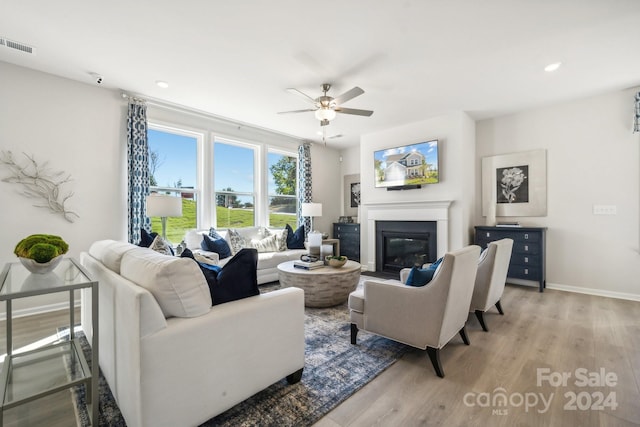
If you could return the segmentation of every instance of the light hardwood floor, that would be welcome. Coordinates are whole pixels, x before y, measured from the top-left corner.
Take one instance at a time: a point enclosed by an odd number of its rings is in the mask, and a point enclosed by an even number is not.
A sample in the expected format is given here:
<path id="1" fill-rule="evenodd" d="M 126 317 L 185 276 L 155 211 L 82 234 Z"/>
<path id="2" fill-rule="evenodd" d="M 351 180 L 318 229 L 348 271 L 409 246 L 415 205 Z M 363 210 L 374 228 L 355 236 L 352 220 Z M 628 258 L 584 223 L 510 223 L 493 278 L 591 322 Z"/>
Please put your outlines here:
<path id="1" fill-rule="evenodd" d="M 467 325 L 471 346 L 465 346 L 458 335 L 440 351 L 446 378 L 436 377 L 425 350 L 413 350 L 318 422 L 315 427 L 357 426 L 640 426 L 640 303 L 594 296 L 550 290 L 540 293 L 535 288 L 507 285 L 502 301 L 505 316 L 500 316 L 495 309 L 484 315 L 490 332 L 483 332 L 474 315 L 470 315 Z M 590 377 L 600 376 L 601 369 L 618 378 L 614 386 L 582 386 L 584 374 Z M 545 370 L 554 378 L 563 373 L 570 373 L 565 385 L 552 386 L 545 380 L 538 386 L 538 369 Z M 493 405 L 493 398 L 502 394 L 508 398 L 507 406 Z M 600 394 L 615 397 L 618 406 L 613 410 L 606 400 L 600 400 Z M 602 403 L 603 409 L 587 408 Z M 529 398 L 529 408 L 520 402 Z M 570 401 L 574 393 L 578 402 Z M 541 398 L 550 403 L 543 405 Z"/>
<path id="2" fill-rule="evenodd" d="M 490 332 L 483 332 L 474 316 L 470 316 L 466 327 L 472 345 L 466 346 L 456 337 L 440 352 L 446 378 L 436 377 L 425 351 L 413 350 L 314 425 L 318 427 L 359 426 L 640 426 L 640 303 L 550 290 L 540 294 L 535 288 L 507 285 L 502 302 L 505 314 L 501 316 L 493 309 L 485 315 Z M 69 392 L 63 392 L 5 413 L 5 426 L 74 426 L 75 418 Z M 66 313 L 52 313 L 15 320 L 17 346 L 54 334 L 56 327 L 65 323 Z M 603 369 L 609 376 L 616 374 L 615 386 L 580 386 L 576 384 L 576 369 L 582 369 L 593 377 Z M 537 386 L 537 369 L 547 369 L 552 377 L 564 373 L 570 373 L 566 385 L 550 386 L 547 381 Z M 599 394 L 615 396 L 617 408 L 612 411 L 607 401 L 600 402 L 605 409 L 579 409 L 599 401 Z M 501 393 L 509 399 L 506 406 L 492 406 L 490 401 Z M 573 392 L 578 398 L 574 410 L 565 409 Z M 4 322 L 0 322 L 0 343 L 4 349 Z M 529 399 L 531 405 L 527 410 L 520 399 Z M 541 398 L 550 403 L 546 407 Z"/>

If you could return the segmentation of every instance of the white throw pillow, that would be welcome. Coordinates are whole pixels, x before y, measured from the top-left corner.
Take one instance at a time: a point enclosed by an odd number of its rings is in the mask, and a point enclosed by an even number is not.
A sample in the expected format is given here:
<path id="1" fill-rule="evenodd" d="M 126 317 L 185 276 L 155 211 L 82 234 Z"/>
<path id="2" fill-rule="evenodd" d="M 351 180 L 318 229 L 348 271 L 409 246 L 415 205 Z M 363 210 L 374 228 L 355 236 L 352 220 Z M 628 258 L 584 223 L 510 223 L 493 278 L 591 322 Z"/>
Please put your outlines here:
<path id="1" fill-rule="evenodd" d="M 195 317 L 206 314 L 212 306 L 212 302 L 208 285 L 197 263 L 188 258 L 170 257 L 162 255 L 147 248 L 131 249 L 123 255 L 121 266 L 121 275 L 131 281 L 148 290 L 156 299 L 165 317 Z"/>

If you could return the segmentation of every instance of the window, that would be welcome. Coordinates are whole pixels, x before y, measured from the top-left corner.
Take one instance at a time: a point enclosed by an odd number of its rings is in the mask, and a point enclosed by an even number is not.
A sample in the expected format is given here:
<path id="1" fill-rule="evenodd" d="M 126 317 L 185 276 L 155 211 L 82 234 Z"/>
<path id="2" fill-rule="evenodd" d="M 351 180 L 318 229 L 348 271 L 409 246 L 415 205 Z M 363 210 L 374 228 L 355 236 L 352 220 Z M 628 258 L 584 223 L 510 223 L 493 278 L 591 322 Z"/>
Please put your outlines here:
<path id="1" fill-rule="evenodd" d="M 182 198 L 182 217 L 167 217 L 167 240 L 174 243 L 180 242 L 188 229 L 197 228 L 197 201 L 199 190 L 197 186 L 198 178 L 198 153 L 202 135 L 186 131 L 155 125 L 150 125 L 148 131 L 149 155 L 149 169 L 150 191 Z M 162 229 L 160 217 L 151 217 L 152 231 L 161 233 Z"/>
<path id="2" fill-rule="evenodd" d="M 228 141 L 215 140 L 214 145 L 214 162 L 215 208 L 216 228 L 238 228 L 254 226 L 256 222 L 256 198 L 255 169 L 258 150 L 256 146 Z"/>
<path id="3" fill-rule="evenodd" d="M 297 148 L 286 139 L 276 138 L 264 142 L 254 135 L 246 138 L 232 134 L 222 137 L 205 130 L 210 124 L 203 123 L 202 127 L 188 130 L 178 125 L 161 124 L 150 122 L 148 133 L 150 160 L 150 190 L 182 198 L 183 214 L 181 218 L 167 218 L 167 238 L 174 243 L 180 242 L 188 229 L 205 229 L 211 226 L 218 228 L 238 228 L 256 226 L 284 227 L 288 223 L 293 226 L 297 223 Z M 161 218 L 151 218 L 153 231 L 162 232 Z"/>
<path id="4" fill-rule="evenodd" d="M 267 170 L 268 184 L 268 216 L 269 226 L 276 227 L 284 227 L 287 223 L 294 226 L 297 222 L 296 212 L 297 202 L 296 195 L 297 173 L 297 156 L 282 152 L 270 151 L 267 156 L 268 166 Z"/>

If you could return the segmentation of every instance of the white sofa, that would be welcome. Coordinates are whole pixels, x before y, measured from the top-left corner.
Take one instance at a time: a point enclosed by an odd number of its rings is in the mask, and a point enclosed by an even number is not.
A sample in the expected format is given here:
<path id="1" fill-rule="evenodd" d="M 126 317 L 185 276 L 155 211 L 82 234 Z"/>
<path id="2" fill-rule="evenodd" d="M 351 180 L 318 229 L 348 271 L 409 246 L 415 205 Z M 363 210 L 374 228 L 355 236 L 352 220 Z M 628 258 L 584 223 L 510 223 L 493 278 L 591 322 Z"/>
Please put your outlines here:
<path id="1" fill-rule="evenodd" d="M 307 249 L 288 249 L 278 252 L 258 252 L 257 278 L 258 284 L 273 282 L 278 280 L 278 274 L 277 265 L 283 262 L 299 259 L 301 255 L 308 253 Z M 191 230 L 186 233 L 185 238 L 186 247 L 193 251 L 202 253 L 213 259 L 218 261 L 218 265 L 223 266 L 231 257 L 220 259 L 217 253 L 204 251 L 201 248 L 202 234 L 209 234 L 209 229 Z M 235 229 L 247 242 L 261 239 L 260 231 L 262 227 L 247 227 Z M 227 229 L 218 229 L 217 232 L 231 245 Z M 280 235 L 284 229 L 268 228 L 271 233 Z"/>
<path id="2" fill-rule="evenodd" d="M 101 368 L 128 426 L 191 426 L 198 425 L 230 408 L 268 386 L 286 377 L 291 382 L 299 381 L 304 364 L 304 294 L 300 289 L 292 288 L 279 290 L 211 307 L 211 298 L 203 275 L 196 263 L 189 259 L 161 255 L 149 249 L 111 240 L 94 242 L 89 251 L 80 254 L 81 263 L 99 284 L 99 360 Z M 82 326 L 90 342 L 92 338 L 90 304 L 82 304 Z"/>

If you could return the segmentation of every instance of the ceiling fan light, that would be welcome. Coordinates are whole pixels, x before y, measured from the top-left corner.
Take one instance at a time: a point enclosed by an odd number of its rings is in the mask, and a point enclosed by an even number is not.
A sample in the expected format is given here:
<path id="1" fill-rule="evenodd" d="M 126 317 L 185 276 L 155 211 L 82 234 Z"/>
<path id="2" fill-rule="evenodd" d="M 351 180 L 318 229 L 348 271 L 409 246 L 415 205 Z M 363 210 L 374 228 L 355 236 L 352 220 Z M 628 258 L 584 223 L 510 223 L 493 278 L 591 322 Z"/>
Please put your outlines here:
<path id="1" fill-rule="evenodd" d="M 329 121 L 334 119 L 336 117 L 336 113 L 333 109 L 327 108 L 321 108 L 315 111 L 315 116 L 319 121 L 327 120 Z"/>

